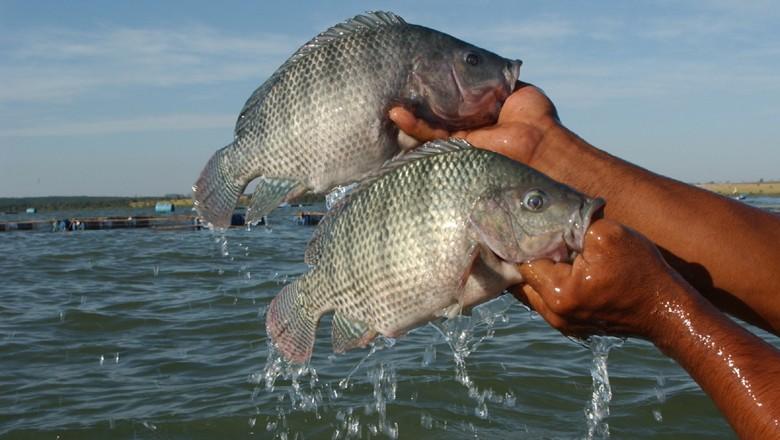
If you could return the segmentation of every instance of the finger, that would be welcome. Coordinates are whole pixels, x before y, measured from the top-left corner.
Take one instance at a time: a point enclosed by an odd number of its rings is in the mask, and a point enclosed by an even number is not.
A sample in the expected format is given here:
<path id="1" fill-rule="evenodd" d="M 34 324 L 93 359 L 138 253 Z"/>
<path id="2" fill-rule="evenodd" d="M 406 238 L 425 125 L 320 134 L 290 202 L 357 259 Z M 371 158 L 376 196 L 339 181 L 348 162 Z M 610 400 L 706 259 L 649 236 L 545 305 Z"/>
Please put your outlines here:
<path id="1" fill-rule="evenodd" d="M 529 285 L 526 284 L 521 286 L 514 292 L 516 297 L 530 308 L 544 317 L 545 316 L 550 314 L 550 312 L 540 295 Z"/>
<path id="2" fill-rule="evenodd" d="M 522 291 L 522 296 L 527 300 L 526 304 L 539 314 L 550 326 L 562 332 L 567 332 L 570 325 L 567 320 L 554 312 L 550 309 L 545 301 L 539 293 L 529 285 L 525 284 L 520 290 Z"/>
<path id="3" fill-rule="evenodd" d="M 449 137 L 449 132 L 443 129 L 430 126 L 426 121 L 418 118 L 410 111 L 402 107 L 393 107 L 389 112 L 389 117 L 402 131 L 418 140 L 423 142 L 438 139 L 445 139 Z"/>
<path id="4" fill-rule="evenodd" d="M 526 306 L 530 308 L 531 306 L 529 301 L 526 295 L 523 290 L 523 285 L 516 285 L 509 288 L 508 290 L 517 300 L 521 302 Z"/>
<path id="5" fill-rule="evenodd" d="M 522 264 L 519 269 L 524 281 L 538 293 L 546 303 L 554 307 L 560 304 L 561 298 L 564 288 L 565 280 L 572 274 L 572 266 L 565 263 L 556 263 L 548 259 L 544 259 Z"/>
<path id="6" fill-rule="evenodd" d="M 521 80 L 517 80 L 513 91 L 515 92 L 525 87 L 531 86 L 532 87 L 536 87 L 531 84 L 523 81 Z"/>

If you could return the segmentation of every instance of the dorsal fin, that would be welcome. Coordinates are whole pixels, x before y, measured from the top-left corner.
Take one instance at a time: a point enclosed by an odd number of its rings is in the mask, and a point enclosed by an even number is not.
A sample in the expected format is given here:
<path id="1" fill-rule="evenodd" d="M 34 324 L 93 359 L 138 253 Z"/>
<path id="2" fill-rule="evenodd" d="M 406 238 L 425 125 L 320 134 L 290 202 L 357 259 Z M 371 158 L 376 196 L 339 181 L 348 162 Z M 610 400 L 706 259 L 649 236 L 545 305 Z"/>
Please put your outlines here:
<path id="1" fill-rule="evenodd" d="M 319 34 L 302 46 L 279 67 L 250 97 L 246 102 L 239 115 L 235 129 L 236 137 L 244 127 L 248 119 L 246 115 L 256 104 L 264 98 L 268 90 L 285 71 L 320 48 L 351 34 L 393 25 L 403 25 L 407 23 L 400 17 L 391 12 L 379 11 L 370 11 L 335 25 Z"/>
<path id="2" fill-rule="evenodd" d="M 311 50 L 306 47 L 313 43 L 321 43 L 335 39 L 340 39 L 346 35 L 370 29 L 396 25 L 404 25 L 407 23 L 400 17 L 391 12 L 379 11 L 368 11 L 331 27 L 318 35 L 296 52 L 296 55 L 303 50 Z"/>
<path id="3" fill-rule="evenodd" d="M 419 147 L 409 152 L 398 155 L 387 161 L 380 167 L 364 175 L 358 183 L 358 186 L 349 195 L 351 196 L 368 186 L 376 180 L 388 173 L 409 163 L 426 157 L 474 148 L 468 141 L 458 138 L 450 138 L 446 140 L 443 139 L 430 141 Z"/>
<path id="4" fill-rule="evenodd" d="M 306 247 L 304 259 L 307 264 L 313 266 L 317 265 L 332 225 L 334 219 L 349 206 L 351 199 L 361 191 L 386 174 L 414 161 L 427 157 L 468 149 L 475 148 L 464 139 L 451 138 L 447 140 L 434 140 L 410 152 L 399 155 L 387 161 L 379 168 L 366 174 L 357 184 L 357 186 L 345 195 L 324 215 Z"/>

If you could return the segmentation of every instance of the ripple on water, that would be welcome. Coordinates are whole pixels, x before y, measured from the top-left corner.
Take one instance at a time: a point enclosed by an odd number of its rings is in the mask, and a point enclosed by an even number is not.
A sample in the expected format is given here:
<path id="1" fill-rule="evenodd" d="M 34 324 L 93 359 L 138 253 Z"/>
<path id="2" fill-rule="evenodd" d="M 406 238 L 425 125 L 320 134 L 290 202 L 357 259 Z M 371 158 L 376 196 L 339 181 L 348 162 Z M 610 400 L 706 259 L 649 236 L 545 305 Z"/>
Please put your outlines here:
<path id="1" fill-rule="evenodd" d="M 331 354 L 328 319 L 324 319 L 312 362 L 317 375 L 301 374 L 295 391 L 291 378 L 278 377 L 271 392 L 260 379 L 267 356 L 263 317 L 266 305 L 284 284 L 308 270 L 301 257 L 312 229 L 294 225 L 285 218 L 296 211 L 280 209 L 271 220 L 272 228 L 226 231 L 227 257 L 223 256 L 210 231 L 157 232 L 148 230 L 87 231 L 64 234 L 0 233 L 0 254 L 14 257 L 3 259 L 0 322 L 0 437 L 41 438 L 276 438 L 301 439 L 386 438 L 415 438 L 454 439 L 476 438 L 583 438 L 587 433 L 584 408 L 592 396 L 592 353 L 560 336 L 539 319 L 515 305 L 505 312 L 509 322 L 496 321 L 489 332 L 486 325 L 475 325 L 464 366 L 472 387 L 459 382 L 452 347 L 434 326 L 423 327 L 398 340 L 392 348 L 357 350 L 336 357 Z M 631 340 L 609 355 L 609 376 L 613 394 L 608 421 L 613 438 L 734 438 L 731 431 L 712 404 L 685 372 L 647 343 Z M 344 389 L 338 385 L 362 359 Z M 777 338 L 763 335 L 776 345 Z"/>

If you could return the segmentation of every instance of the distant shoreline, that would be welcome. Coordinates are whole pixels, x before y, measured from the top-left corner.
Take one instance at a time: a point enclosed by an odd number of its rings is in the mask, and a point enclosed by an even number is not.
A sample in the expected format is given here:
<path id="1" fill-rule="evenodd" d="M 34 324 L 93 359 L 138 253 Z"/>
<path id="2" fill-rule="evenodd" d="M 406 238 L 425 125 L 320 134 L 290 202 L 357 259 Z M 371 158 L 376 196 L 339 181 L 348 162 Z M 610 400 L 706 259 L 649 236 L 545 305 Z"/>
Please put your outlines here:
<path id="1" fill-rule="evenodd" d="M 743 195 L 748 196 L 780 196 L 780 181 L 761 181 L 757 182 L 712 182 L 695 184 L 699 187 L 722 195 L 731 196 Z"/>
<path id="2" fill-rule="evenodd" d="M 153 209 L 158 202 L 169 203 L 176 207 L 176 210 L 190 210 L 193 206 L 192 198 L 184 195 L 171 194 L 162 196 L 122 197 L 88 196 L 54 196 L 32 197 L 0 197 L 0 213 L 24 213 L 27 208 L 35 208 L 38 212 L 70 210 L 115 209 L 119 208 L 142 209 Z M 324 195 L 307 194 L 296 199 L 294 203 L 312 204 L 324 201 Z M 242 195 L 237 206 L 248 206 L 250 199 L 250 195 Z"/>
<path id="3" fill-rule="evenodd" d="M 163 202 L 170 203 L 180 209 L 188 210 L 192 208 L 193 204 L 191 197 L 181 195 L 167 195 L 156 197 L 152 196 L 134 197 L 71 196 L 19 197 L 10 197 L 0 198 L 0 212 L 23 212 L 28 208 L 35 208 L 39 211 L 126 208 L 138 209 L 153 208 L 157 202 Z M 697 183 L 693 185 L 725 196 L 765 196 L 780 197 L 780 181 L 760 181 L 758 182 L 717 182 Z M 322 195 L 307 194 L 298 199 L 293 203 L 316 203 L 325 200 Z M 239 206 L 248 206 L 250 199 L 250 195 L 246 194 L 239 201 Z"/>

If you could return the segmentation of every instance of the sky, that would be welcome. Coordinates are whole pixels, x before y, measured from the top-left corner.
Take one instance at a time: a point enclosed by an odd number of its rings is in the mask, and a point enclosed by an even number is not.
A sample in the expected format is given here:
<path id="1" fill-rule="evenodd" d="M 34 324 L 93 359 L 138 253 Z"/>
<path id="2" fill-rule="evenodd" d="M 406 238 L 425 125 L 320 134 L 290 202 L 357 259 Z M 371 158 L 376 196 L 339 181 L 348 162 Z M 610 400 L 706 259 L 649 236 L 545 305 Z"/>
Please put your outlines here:
<path id="1" fill-rule="evenodd" d="M 204 1 L 0 1 L 0 198 L 57 195 L 125 196 L 187 194 L 211 154 L 231 141 L 235 120 L 247 97 L 297 48 L 323 29 L 367 10 L 391 10 L 411 22 L 440 30 L 502 55 L 524 60 L 520 78 L 540 86 L 556 104 L 563 123 L 595 146 L 651 170 L 686 182 L 780 180 L 780 4 L 772 0 L 654 1 L 424 1 L 260 2 Z"/>

